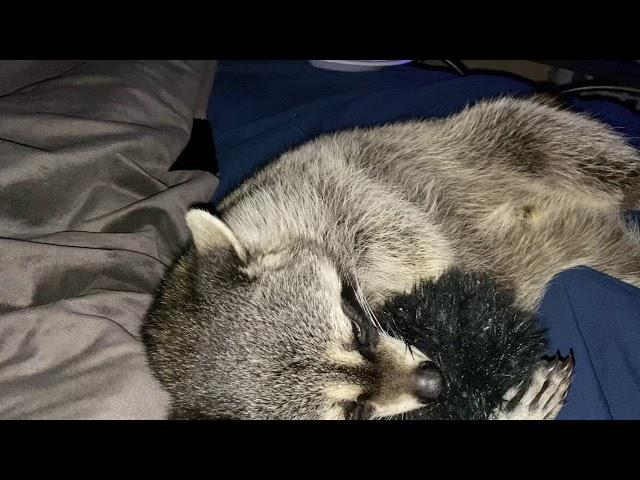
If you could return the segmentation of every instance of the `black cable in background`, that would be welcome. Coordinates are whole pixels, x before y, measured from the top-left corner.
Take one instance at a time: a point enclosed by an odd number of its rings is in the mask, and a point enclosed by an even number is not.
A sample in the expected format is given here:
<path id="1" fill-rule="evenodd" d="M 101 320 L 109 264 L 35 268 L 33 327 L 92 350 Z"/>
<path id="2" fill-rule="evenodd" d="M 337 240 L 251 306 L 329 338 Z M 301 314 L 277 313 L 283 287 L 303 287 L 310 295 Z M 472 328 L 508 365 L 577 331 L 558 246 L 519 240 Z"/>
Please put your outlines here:
<path id="1" fill-rule="evenodd" d="M 454 70 L 459 76 L 463 76 L 468 75 L 469 71 L 465 65 L 459 60 L 436 60 L 445 64 L 450 69 Z M 412 65 L 413 65 L 419 68 L 428 69 L 438 68 L 438 67 L 426 63 L 426 60 L 413 60 Z"/>

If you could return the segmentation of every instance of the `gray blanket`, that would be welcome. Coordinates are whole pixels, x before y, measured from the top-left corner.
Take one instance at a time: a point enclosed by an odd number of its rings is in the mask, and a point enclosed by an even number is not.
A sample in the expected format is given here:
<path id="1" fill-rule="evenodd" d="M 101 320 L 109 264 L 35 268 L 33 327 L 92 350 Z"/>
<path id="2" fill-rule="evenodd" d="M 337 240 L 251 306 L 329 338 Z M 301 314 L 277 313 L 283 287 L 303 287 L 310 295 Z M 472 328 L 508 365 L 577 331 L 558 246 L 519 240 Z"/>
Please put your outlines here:
<path id="1" fill-rule="evenodd" d="M 149 371 L 139 339 L 139 326 L 164 270 L 187 239 L 184 214 L 190 204 L 209 200 L 217 183 L 213 175 L 199 171 L 167 171 L 187 144 L 194 117 L 203 117 L 211 88 L 215 61 L 1 61 L 0 66 L 0 324 L 0 418 L 143 419 L 163 418 L 169 400 Z"/>

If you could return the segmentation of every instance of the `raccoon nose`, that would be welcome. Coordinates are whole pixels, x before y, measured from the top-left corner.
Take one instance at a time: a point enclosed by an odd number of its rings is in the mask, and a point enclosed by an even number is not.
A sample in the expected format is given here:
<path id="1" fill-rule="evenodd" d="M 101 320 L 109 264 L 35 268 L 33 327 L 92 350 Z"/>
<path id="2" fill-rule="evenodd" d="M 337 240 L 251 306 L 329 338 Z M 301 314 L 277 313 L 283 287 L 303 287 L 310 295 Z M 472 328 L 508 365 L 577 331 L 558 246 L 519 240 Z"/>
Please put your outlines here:
<path id="1" fill-rule="evenodd" d="M 441 371 L 437 365 L 429 360 L 424 362 L 420 363 L 415 373 L 416 389 L 416 395 L 421 403 L 427 403 L 431 401 L 436 400 L 442 395 L 444 388 L 444 379 Z"/>

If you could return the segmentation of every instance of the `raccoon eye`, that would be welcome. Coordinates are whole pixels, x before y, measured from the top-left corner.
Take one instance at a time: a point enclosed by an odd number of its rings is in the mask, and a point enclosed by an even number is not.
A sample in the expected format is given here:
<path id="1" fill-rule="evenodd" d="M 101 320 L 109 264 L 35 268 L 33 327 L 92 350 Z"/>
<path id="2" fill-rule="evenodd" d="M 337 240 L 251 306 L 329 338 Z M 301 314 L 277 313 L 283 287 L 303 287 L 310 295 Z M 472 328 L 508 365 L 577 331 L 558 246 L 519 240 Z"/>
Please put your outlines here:
<path id="1" fill-rule="evenodd" d="M 366 318 L 366 315 L 363 310 L 358 300 L 354 289 L 343 282 L 343 286 L 341 294 L 342 305 L 345 312 L 351 319 Z"/>
<path id="2" fill-rule="evenodd" d="M 352 320 L 352 325 L 354 337 L 357 341 L 360 346 L 365 345 L 367 340 L 366 336 L 363 334 L 363 330 L 361 326 L 354 320 Z"/>
<path id="3" fill-rule="evenodd" d="M 371 357 L 371 351 L 378 337 L 378 332 L 371 323 L 362 308 L 358 300 L 355 292 L 348 282 L 343 282 L 343 288 L 341 293 L 343 310 L 347 316 L 352 322 L 353 334 L 360 352 L 366 357 Z"/>

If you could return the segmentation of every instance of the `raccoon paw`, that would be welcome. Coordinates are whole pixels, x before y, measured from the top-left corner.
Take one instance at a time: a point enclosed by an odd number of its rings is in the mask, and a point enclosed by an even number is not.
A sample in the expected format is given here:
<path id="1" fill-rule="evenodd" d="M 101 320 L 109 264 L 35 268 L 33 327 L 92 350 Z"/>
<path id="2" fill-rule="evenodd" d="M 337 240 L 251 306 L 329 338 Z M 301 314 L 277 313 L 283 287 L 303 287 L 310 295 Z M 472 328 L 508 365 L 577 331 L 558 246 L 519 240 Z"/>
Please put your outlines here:
<path id="1" fill-rule="evenodd" d="M 541 362 L 535 370 L 531 382 L 527 385 L 521 384 L 510 389 L 504 396 L 505 404 L 495 411 L 490 419 L 503 420 L 551 420 L 555 418 L 563 405 L 571 383 L 574 364 L 574 360 L 572 355 L 563 360 L 557 355 L 552 360 Z"/>

